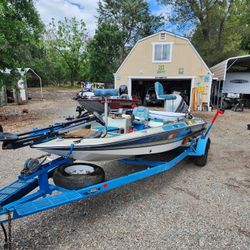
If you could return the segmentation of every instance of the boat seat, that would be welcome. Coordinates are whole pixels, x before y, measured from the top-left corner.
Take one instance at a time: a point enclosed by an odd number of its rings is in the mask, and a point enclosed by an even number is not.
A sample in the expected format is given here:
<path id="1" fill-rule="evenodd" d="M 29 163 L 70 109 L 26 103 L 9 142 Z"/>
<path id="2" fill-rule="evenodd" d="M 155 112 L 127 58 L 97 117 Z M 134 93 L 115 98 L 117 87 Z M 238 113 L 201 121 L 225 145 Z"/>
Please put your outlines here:
<path id="1" fill-rule="evenodd" d="M 164 110 L 167 111 L 175 111 L 173 110 L 174 106 L 174 100 L 177 98 L 176 95 L 172 94 L 164 94 L 164 89 L 161 83 L 159 82 L 155 82 L 154 84 L 156 96 L 157 96 L 157 99 L 162 100 L 164 100 Z M 172 110 L 169 110 L 169 106 L 170 108 Z"/>
<path id="2" fill-rule="evenodd" d="M 155 82 L 154 84 L 155 90 L 157 97 L 157 99 L 168 100 L 175 100 L 176 98 L 177 97 L 173 94 L 164 94 L 164 89 L 161 83 L 159 82 Z"/>
<path id="3" fill-rule="evenodd" d="M 146 124 L 148 122 L 149 118 L 149 109 L 145 107 L 141 106 L 140 106 L 138 107 L 137 107 L 133 109 L 133 113 L 135 120 L 132 122 L 135 124 Z"/>
<path id="4" fill-rule="evenodd" d="M 97 96 L 107 97 L 114 96 L 118 96 L 118 90 L 116 89 L 97 89 L 94 91 L 94 95 Z"/>

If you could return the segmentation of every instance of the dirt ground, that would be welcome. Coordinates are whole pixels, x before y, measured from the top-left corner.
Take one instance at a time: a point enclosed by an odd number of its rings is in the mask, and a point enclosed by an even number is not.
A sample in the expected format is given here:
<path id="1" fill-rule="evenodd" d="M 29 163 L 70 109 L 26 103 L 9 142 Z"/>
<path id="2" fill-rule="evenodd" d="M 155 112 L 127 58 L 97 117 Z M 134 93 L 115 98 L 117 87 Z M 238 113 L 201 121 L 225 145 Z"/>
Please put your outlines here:
<path id="1" fill-rule="evenodd" d="M 187 159 L 171 170 L 161 174 L 103 194 L 97 197 L 67 205 L 15 221 L 13 227 L 14 245 L 16 249 L 176 249 L 250 249 L 250 130 L 247 130 L 247 124 L 250 124 L 250 110 L 246 110 L 242 113 L 238 112 L 226 111 L 224 115 L 219 117 L 211 133 L 211 147 L 209 153 L 208 164 L 203 168 L 196 167 L 191 160 Z M 0 107 L 0 121 L 5 131 L 23 131 L 53 123 L 73 114 L 76 107 L 76 102 L 70 98 L 77 92 L 70 90 L 45 89 L 45 101 L 31 101 L 27 105 Z M 11 151 L 0 151 L 0 186 L 6 185 L 16 177 L 22 168 L 23 162 L 28 158 L 41 155 L 40 152 L 27 148 Z M 122 165 L 115 162 L 111 163 L 106 162 L 100 165 L 105 169 L 108 178 L 134 171 L 139 167 Z M 194 114 L 209 121 L 214 113 L 205 113 Z M 4 237 L 0 231 L 0 247 Z"/>

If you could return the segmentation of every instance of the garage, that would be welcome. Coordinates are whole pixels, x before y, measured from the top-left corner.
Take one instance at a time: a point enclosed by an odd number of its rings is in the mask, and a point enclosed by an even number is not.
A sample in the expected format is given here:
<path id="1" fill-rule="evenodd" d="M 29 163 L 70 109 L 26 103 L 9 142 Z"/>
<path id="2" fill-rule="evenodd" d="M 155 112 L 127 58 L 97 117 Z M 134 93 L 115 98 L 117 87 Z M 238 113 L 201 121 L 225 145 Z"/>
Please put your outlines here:
<path id="1" fill-rule="evenodd" d="M 144 103 L 145 97 L 148 91 L 149 90 L 154 89 L 154 84 L 156 81 L 161 83 L 163 86 L 166 94 L 170 94 L 174 92 L 179 92 L 180 94 L 184 99 L 188 105 L 190 104 L 191 90 L 191 85 L 192 79 L 165 79 L 158 78 L 154 79 L 133 79 L 131 80 L 132 84 L 132 95 L 135 96 L 139 96 L 142 101 L 142 103 Z"/>
<path id="2" fill-rule="evenodd" d="M 135 95 L 141 98 L 143 105 L 147 94 L 146 100 L 148 100 L 148 93 L 153 92 L 154 84 L 157 81 L 162 83 L 166 95 L 175 92 L 180 92 L 180 93 L 189 106 L 191 111 L 201 110 L 208 110 L 210 105 L 210 95 L 212 79 L 212 74 L 210 70 L 199 54 L 191 43 L 187 38 L 166 31 L 162 31 L 139 40 L 132 49 L 128 55 L 114 74 L 115 88 L 119 88 L 120 85 L 127 85 L 128 89 L 128 93 L 131 97 Z M 160 106 L 161 102 L 162 101 L 158 100 Z"/>

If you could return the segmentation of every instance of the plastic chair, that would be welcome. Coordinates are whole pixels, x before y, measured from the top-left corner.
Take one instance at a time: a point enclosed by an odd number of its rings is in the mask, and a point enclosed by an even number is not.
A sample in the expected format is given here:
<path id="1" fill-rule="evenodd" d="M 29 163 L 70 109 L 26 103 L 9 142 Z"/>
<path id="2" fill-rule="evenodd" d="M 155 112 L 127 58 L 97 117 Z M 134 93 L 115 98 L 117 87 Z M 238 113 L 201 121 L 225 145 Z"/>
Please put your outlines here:
<path id="1" fill-rule="evenodd" d="M 159 82 L 155 82 L 154 84 L 156 96 L 157 96 L 157 99 L 162 100 L 164 100 L 164 110 L 166 111 L 170 111 L 174 112 L 174 100 L 177 98 L 176 95 L 172 94 L 164 94 L 164 89 L 161 83 Z M 170 100 L 172 103 L 172 107 L 168 107 L 170 106 L 169 104 Z"/>
<path id="2" fill-rule="evenodd" d="M 133 123 L 138 124 L 146 124 L 148 122 L 149 118 L 149 109 L 145 107 L 141 106 L 139 107 L 137 107 L 133 109 L 133 114 L 135 118 L 135 121 L 134 119 Z"/>

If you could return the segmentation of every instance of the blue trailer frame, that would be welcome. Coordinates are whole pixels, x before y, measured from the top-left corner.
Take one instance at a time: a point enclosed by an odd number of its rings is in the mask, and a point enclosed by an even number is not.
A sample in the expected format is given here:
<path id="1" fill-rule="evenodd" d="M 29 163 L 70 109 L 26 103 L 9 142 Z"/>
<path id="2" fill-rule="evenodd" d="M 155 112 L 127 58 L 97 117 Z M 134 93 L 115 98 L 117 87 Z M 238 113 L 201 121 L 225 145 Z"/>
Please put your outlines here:
<path id="1" fill-rule="evenodd" d="M 67 156 L 68 157 L 60 157 L 47 163 L 42 165 L 37 171 L 29 175 L 19 175 L 16 181 L 0 189 L 0 222 L 4 230 L 3 223 L 8 223 L 9 229 L 9 237 L 7 237 L 7 233 L 5 229 L 6 245 L 11 248 L 11 221 L 23 217 L 43 211 L 52 208 L 80 200 L 94 196 L 119 187 L 166 171 L 174 167 L 185 158 L 190 156 L 197 157 L 205 156 L 209 139 L 208 134 L 216 118 L 221 112 L 218 110 L 206 132 L 191 141 L 189 146 L 184 149 L 181 153 L 168 162 L 150 161 L 143 159 L 145 158 L 125 159 L 120 161 L 127 164 L 141 165 L 149 167 L 147 168 L 128 175 L 105 181 L 104 182 L 76 190 L 69 190 L 49 183 L 49 177 L 53 170 L 64 164 L 74 163 L 70 156 L 73 150 L 73 145 L 71 148 Z M 37 187 L 38 190 L 30 194 L 28 193 Z M 55 190 L 56 194 L 52 195 Z"/>

